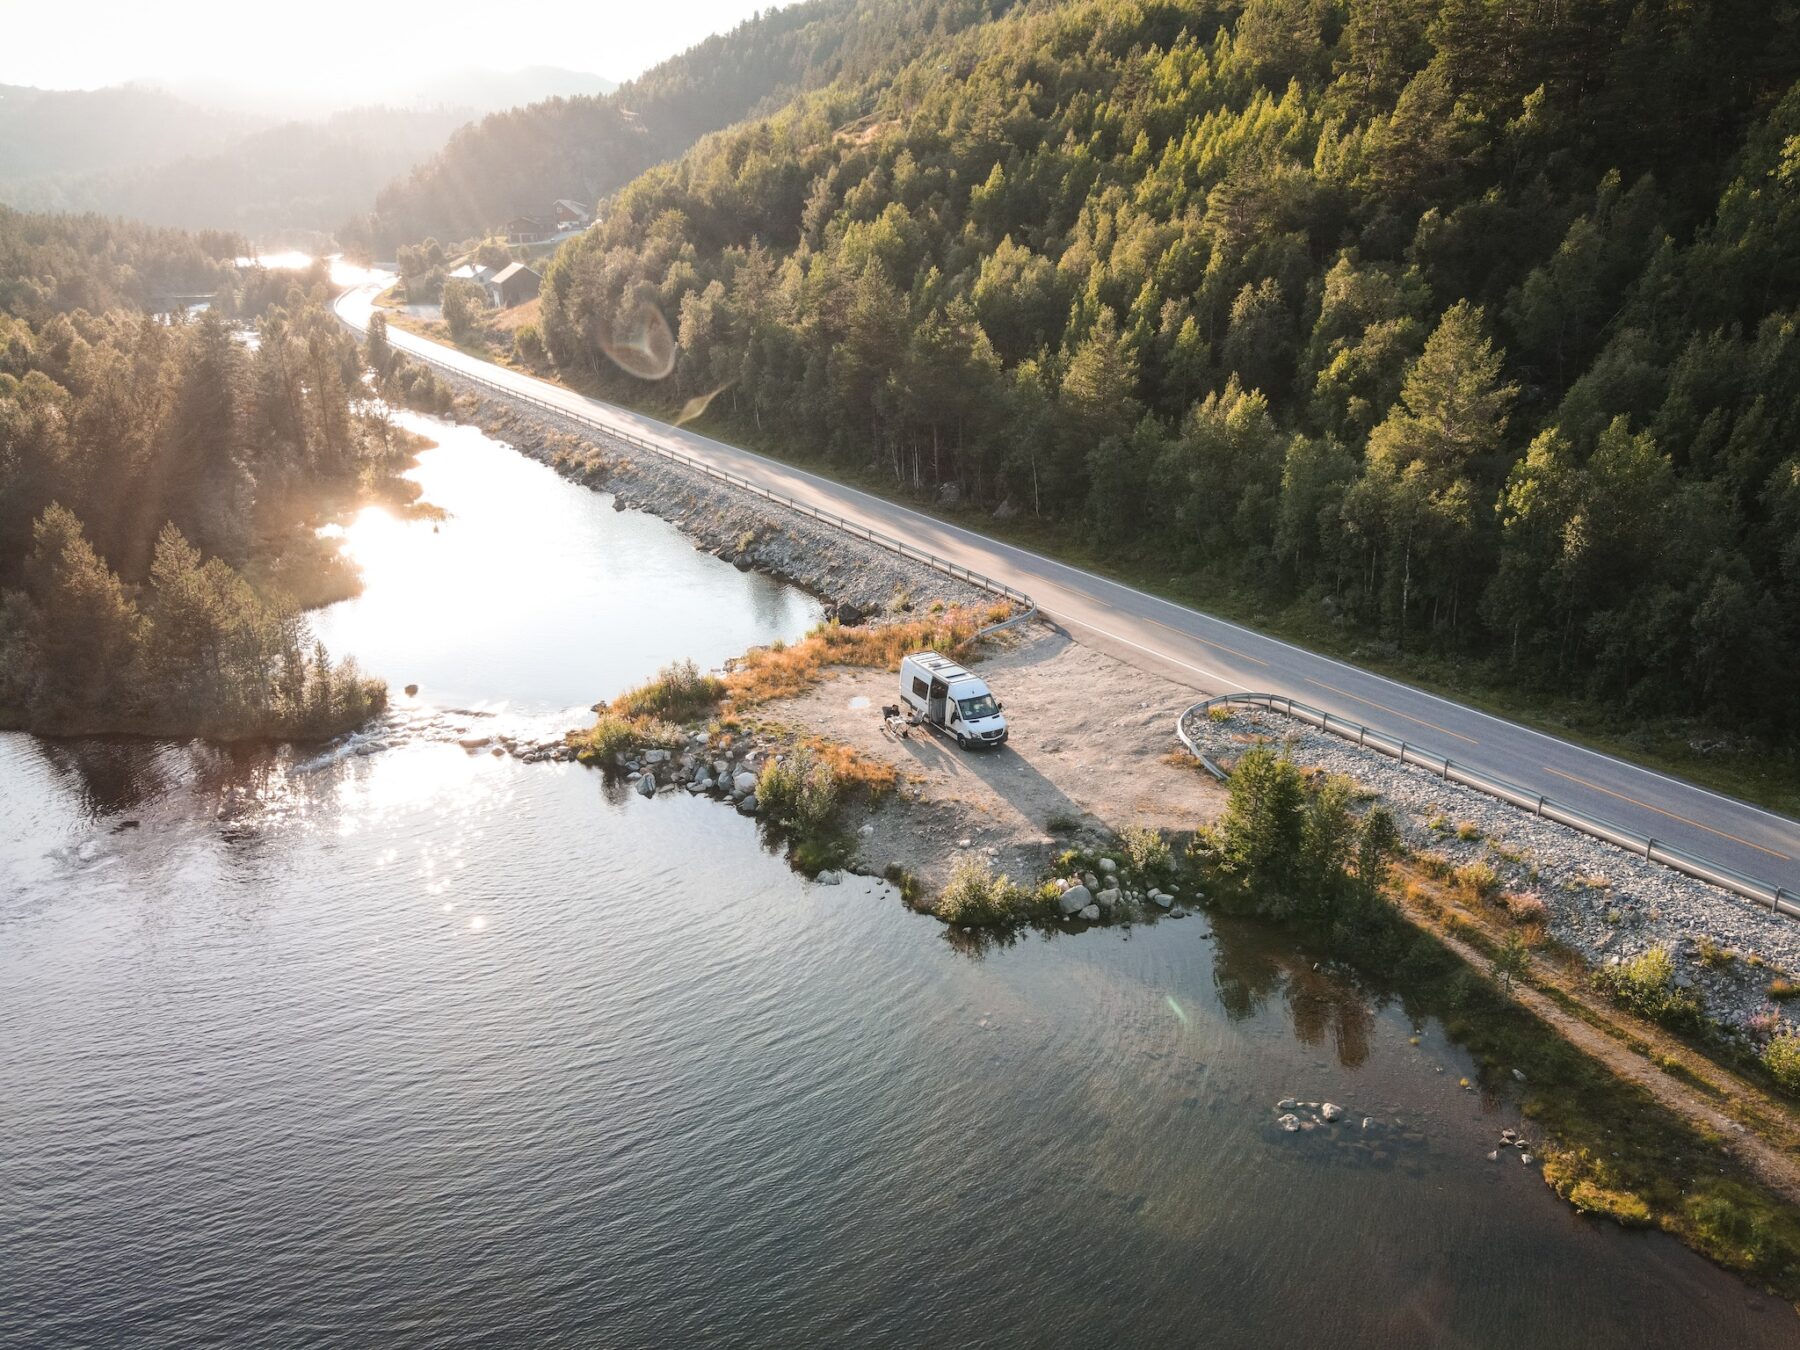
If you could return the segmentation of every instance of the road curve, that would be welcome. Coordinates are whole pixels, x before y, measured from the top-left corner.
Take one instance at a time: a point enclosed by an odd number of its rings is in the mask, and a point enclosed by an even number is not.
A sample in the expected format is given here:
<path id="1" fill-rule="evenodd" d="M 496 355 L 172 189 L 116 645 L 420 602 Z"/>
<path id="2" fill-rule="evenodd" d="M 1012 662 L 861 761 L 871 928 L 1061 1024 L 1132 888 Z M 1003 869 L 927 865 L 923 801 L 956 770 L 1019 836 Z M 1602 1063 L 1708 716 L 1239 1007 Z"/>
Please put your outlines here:
<path id="1" fill-rule="evenodd" d="M 603 430 L 622 431 L 714 465 L 766 488 L 894 536 L 1031 594 L 1043 613 L 1091 645 L 1209 694 L 1252 688 L 1280 692 L 1330 713 L 1385 730 L 1478 771 L 1529 787 L 1582 811 L 1772 885 L 1800 892 L 1800 822 L 1295 646 L 1013 545 L 1006 544 L 834 481 L 517 372 L 390 326 L 391 345 L 446 369 L 470 374 L 553 405 Z M 379 284 L 348 290 L 337 303 L 338 314 L 350 327 L 365 330 Z"/>

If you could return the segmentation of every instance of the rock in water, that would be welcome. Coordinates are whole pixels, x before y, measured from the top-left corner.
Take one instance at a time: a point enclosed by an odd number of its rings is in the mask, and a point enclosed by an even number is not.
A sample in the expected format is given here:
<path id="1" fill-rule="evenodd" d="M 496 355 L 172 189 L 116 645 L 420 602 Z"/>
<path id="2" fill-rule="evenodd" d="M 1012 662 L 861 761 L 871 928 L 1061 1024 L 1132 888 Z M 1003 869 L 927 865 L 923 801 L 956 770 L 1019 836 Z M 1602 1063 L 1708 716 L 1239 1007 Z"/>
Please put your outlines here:
<path id="1" fill-rule="evenodd" d="M 745 793 L 751 793 L 757 785 L 757 775 L 746 770 L 736 774 L 733 783 L 735 790 Z"/>
<path id="2" fill-rule="evenodd" d="M 1085 885 L 1074 885 L 1063 893 L 1058 903 L 1063 914 L 1074 914 L 1087 907 L 1092 903 L 1092 894 Z"/>
<path id="3" fill-rule="evenodd" d="M 1298 1117 L 1291 1113 L 1287 1113 L 1279 1116 L 1277 1122 L 1284 1132 L 1299 1132 L 1301 1125 Z"/>
<path id="4" fill-rule="evenodd" d="M 1172 905 L 1172 897 L 1157 891 L 1151 897 L 1154 903 L 1159 907 L 1163 909 L 1170 909 Z"/>
<path id="5" fill-rule="evenodd" d="M 755 794 L 751 793 L 742 799 L 736 809 L 743 815 L 756 815 L 759 809 L 759 803 Z"/>
<path id="6" fill-rule="evenodd" d="M 652 797 L 657 789 L 653 774 L 645 773 L 635 783 L 635 790 L 644 797 Z"/>
<path id="7" fill-rule="evenodd" d="M 815 878 L 816 883 L 823 886 L 838 886 L 841 882 L 842 878 L 839 872 L 832 870 L 823 870 Z"/>
<path id="8" fill-rule="evenodd" d="M 1320 1116 L 1326 1123 L 1334 1123 L 1342 1118 L 1344 1113 L 1342 1108 L 1335 1104 L 1328 1101 L 1321 1105 Z"/>
<path id="9" fill-rule="evenodd" d="M 409 698 L 417 695 L 419 687 L 416 683 L 409 683 L 404 688 L 404 692 Z"/>
<path id="10" fill-rule="evenodd" d="M 1101 916 L 1101 910 L 1097 904 L 1090 904 L 1078 912 L 1081 918 L 1090 922 L 1098 921 Z"/>

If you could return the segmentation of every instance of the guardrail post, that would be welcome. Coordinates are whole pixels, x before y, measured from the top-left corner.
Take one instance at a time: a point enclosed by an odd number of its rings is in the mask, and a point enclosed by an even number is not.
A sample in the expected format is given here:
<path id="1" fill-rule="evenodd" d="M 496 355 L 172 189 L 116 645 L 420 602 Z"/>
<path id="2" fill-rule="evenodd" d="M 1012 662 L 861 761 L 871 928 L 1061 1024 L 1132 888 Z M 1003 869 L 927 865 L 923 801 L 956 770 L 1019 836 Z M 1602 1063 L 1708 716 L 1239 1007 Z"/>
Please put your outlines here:
<path id="1" fill-rule="evenodd" d="M 1646 839 L 1644 855 L 1648 861 L 1656 844 L 1655 838 Z"/>
<path id="2" fill-rule="evenodd" d="M 1451 761 L 1446 757 L 1443 763 L 1442 777 L 1444 781 L 1447 781 L 1451 765 Z"/>
<path id="3" fill-rule="evenodd" d="M 1400 744 L 1398 756 L 1399 761 L 1403 766 L 1406 761 L 1406 753 L 1408 746 L 1403 740 Z"/>

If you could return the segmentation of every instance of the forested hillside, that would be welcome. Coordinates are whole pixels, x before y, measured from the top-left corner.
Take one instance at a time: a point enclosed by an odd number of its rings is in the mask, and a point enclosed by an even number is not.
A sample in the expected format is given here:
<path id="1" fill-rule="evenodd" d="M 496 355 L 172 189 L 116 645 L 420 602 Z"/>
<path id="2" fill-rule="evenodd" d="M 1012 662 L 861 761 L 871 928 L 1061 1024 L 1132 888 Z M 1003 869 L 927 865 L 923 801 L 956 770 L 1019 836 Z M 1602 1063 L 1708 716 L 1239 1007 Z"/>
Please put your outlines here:
<path id="1" fill-rule="evenodd" d="M 703 399 L 748 435 L 892 481 L 1042 518 L 1090 551 L 1228 582 L 1277 604 L 1309 604 L 1409 661 L 1440 652 L 1518 686 L 1605 696 L 1637 714 L 1696 715 L 1795 744 L 1800 725 L 1800 38 L 1794 0 L 1189 0 L 1079 0 L 1034 6 L 914 45 L 905 69 L 848 73 L 766 117 L 716 134 L 621 190 L 594 231 L 564 246 L 545 276 L 542 334 L 565 370 L 628 398 Z M 649 306 L 668 316 L 681 345 L 671 382 L 655 391 L 622 375 L 603 351 L 629 338 Z"/>
<path id="2" fill-rule="evenodd" d="M 384 417 L 359 405 L 363 365 L 358 349 L 323 306 L 326 293 L 255 272 L 243 279 L 223 260 L 242 243 L 85 218 L 24 216 L 0 212 L 0 476 L 0 725 L 55 731 L 113 730 L 216 735 L 328 735 L 360 722 L 382 703 L 383 691 L 315 646 L 290 594 L 333 562 L 320 554 L 308 515 L 321 495 L 352 492 L 403 458 Z M 141 307 L 158 286 L 207 287 L 220 287 L 221 301 L 196 320 L 157 318 Z M 224 316 L 231 309 L 256 320 L 256 343 L 240 342 Z"/>
<path id="3" fill-rule="evenodd" d="M 892 73 L 930 38 L 958 31 L 1006 10 L 1005 0 L 812 0 L 756 15 L 725 34 L 714 36 L 604 97 L 557 98 L 494 114 L 459 131 L 439 156 L 379 193 L 373 215 L 355 218 L 338 231 L 342 243 L 388 256 L 400 245 L 429 238 L 476 238 L 517 214 L 542 212 L 553 199 L 564 197 L 590 202 L 615 190 L 648 167 L 677 155 L 700 136 L 760 111 L 772 111 L 797 94 L 841 78 L 865 81 L 881 71 Z"/>

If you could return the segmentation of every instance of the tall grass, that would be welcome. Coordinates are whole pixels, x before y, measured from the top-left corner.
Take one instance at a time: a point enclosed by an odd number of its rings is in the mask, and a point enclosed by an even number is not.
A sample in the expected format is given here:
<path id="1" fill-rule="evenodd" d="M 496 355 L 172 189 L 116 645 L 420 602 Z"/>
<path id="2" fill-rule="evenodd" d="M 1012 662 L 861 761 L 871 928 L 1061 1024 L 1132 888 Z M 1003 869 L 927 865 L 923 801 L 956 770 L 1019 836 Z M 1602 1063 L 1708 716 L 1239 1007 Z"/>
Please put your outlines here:
<path id="1" fill-rule="evenodd" d="M 724 681 L 726 693 L 735 706 L 742 708 L 800 694 L 818 682 L 827 668 L 838 665 L 896 669 L 903 655 L 926 648 L 948 653 L 966 645 L 978 630 L 1007 616 L 1010 607 L 1000 604 L 979 608 L 955 607 L 940 615 L 905 622 L 847 627 L 835 624 L 822 625 L 799 642 L 754 649 L 735 663 Z"/>

